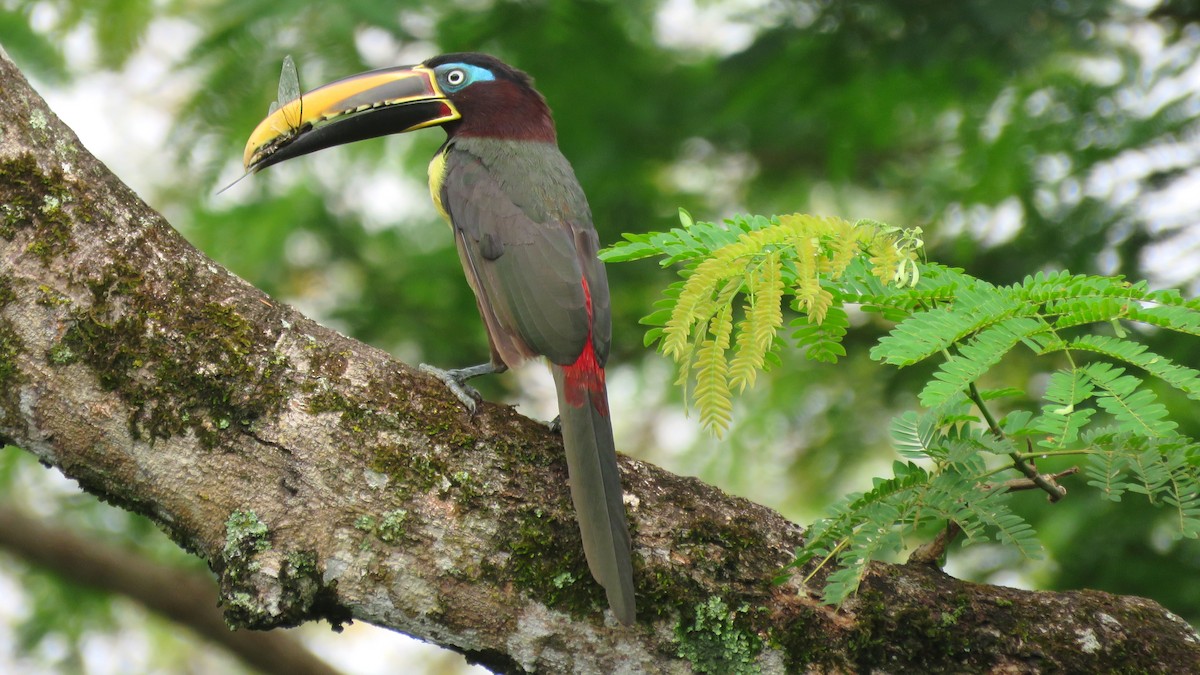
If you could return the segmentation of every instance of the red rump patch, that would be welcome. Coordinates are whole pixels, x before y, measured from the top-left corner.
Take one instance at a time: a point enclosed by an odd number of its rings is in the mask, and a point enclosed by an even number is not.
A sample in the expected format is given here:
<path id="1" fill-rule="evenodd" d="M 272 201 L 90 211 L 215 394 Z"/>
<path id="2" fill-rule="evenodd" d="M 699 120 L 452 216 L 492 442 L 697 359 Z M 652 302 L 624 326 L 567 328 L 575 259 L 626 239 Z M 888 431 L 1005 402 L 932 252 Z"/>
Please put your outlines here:
<path id="1" fill-rule="evenodd" d="M 588 284 L 585 277 L 582 282 L 589 328 L 587 339 L 582 352 L 573 364 L 563 367 L 565 396 L 567 403 L 574 407 L 582 407 L 585 402 L 585 393 L 589 393 L 593 405 L 601 415 L 608 416 L 608 411 L 604 370 L 598 363 L 592 339 L 592 303 Z"/>

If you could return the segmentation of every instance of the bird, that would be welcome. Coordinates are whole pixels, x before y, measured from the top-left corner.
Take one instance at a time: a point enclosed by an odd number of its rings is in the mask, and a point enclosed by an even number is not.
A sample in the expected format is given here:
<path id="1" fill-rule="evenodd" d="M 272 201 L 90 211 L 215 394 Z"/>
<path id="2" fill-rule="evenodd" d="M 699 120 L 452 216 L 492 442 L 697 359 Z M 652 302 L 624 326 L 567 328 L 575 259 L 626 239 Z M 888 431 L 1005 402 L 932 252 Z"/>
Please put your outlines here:
<path id="1" fill-rule="evenodd" d="M 421 369 L 441 379 L 473 414 L 478 394 L 465 383 L 475 376 L 502 372 L 536 357 L 547 360 L 556 386 L 570 491 L 590 573 L 604 589 L 613 617 L 627 626 L 636 620 L 631 544 L 604 377 L 612 331 L 610 293 L 588 202 L 572 167 L 557 145 L 557 132 L 549 106 L 528 75 L 492 56 L 480 53 L 452 53 L 433 57 L 417 65 L 386 68 L 354 75 L 323 85 L 289 101 L 278 100 L 248 139 L 243 159 L 247 174 L 325 148 L 384 135 L 440 126 L 447 136 L 428 166 L 430 193 L 436 209 L 450 226 L 466 279 L 474 294 L 489 341 L 489 362 L 450 371 L 423 365 Z M 281 80 L 281 93 L 299 87 Z"/>

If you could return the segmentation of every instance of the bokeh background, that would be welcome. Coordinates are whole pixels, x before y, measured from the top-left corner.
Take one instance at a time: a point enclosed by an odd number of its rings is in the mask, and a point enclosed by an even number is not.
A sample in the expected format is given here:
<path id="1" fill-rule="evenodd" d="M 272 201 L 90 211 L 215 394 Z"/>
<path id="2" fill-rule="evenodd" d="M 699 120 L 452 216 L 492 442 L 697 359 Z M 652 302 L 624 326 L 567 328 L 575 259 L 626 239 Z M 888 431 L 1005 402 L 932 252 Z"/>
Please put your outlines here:
<path id="1" fill-rule="evenodd" d="M 87 147 L 207 254 L 249 281 L 325 323 L 409 361 L 461 366 L 486 357 L 486 340 L 445 225 L 437 220 L 425 187 L 425 165 L 444 135 L 436 130 L 343 147 L 270 169 L 217 196 L 216 191 L 239 176 L 243 141 L 274 99 L 281 60 L 292 54 L 305 89 L 365 69 L 417 62 L 444 51 L 488 51 L 531 73 L 556 113 L 561 144 L 589 196 L 602 241 L 674 226 L 679 206 L 706 221 L 737 213 L 814 212 L 925 228 L 930 258 L 1000 284 L 1044 269 L 1120 275 L 1195 294 L 1200 282 L 1200 2 L 1139 0 L 874 0 L 460 0 L 427 4 L 408 0 L 0 0 L 0 43 Z M 838 366 L 811 364 L 792 352 L 736 406 L 734 430 L 721 442 L 700 434 L 673 387 L 671 365 L 643 348 L 639 323 L 671 276 L 649 261 L 610 267 L 615 313 L 611 383 L 619 447 L 628 454 L 711 482 L 806 522 L 846 491 L 866 488 L 895 458 L 886 441 L 888 416 L 915 405 L 917 374 L 884 369 L 865 357 L 883 327 L 864 323 L 848 337 L 849 356 Z M 1103 503 L 1079 479 L 1068 482 L 1071 497 L 1052 507 L 1033 493 L 1015 503 L 1041 532 L 1048 555 L 1032 562 L 996 546 L 951 552 L 950 571 L 966 578 L 1045 589 L 1093 588 L 1153 597 L 1194 624 L 1200 623 L 1200 545 L 1172 540 L 1159 525 L 1168 514 L 1137 502 Z M 127 601 L 84 589 L 0 551 L 0 672 L 177 673 L 237 672 L 244 667 L 206 642 Z M 99 503 L 16 448 L 0 448 L 0 499 L 87 537 L 204 574 L 208 568 L 175 548 L 153 525 Z M 339 635 L 317 625 L 292 632 L 311 649 L 348 673 L 460 672 L 461 657 L 357 624 Z M 534 366 L 482 383 L 489 398 L 518 403 L 533 416 L 553 416 L 552 385 Z M 1050 365 L 1016 358 L 1001 365 L 994 379 L 1034 389 Z M 1151 347 L 1185 365 L 1200 366 L 1194 343 L 1151 334 Z M 1159 390 L 1186 435 L 1200 436 L 1195 404 Z"/>

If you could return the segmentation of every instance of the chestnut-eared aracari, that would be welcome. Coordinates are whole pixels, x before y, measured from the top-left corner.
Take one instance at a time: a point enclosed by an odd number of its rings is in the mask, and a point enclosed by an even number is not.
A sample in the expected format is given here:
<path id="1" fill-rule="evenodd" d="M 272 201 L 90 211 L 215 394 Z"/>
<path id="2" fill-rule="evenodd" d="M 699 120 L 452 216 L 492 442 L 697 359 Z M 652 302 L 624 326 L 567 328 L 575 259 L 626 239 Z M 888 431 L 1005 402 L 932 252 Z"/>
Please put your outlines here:
<path id="1" fill-rule="evenodd" d="M 484 365 L 449 371 L 425 368 L 437 375 L 473 410 L 475 394 L 464 382 L 472 376 L 503 371 L 536 356 L 547 358 L 556 383 L 571 492 L 591 573 L 604 589 L 616 619 L 630 625 L 635 615 L 630 543 L 609 414 L 604 369 L 609 352 L 611 328 L 610 299 L 605 269 L 597 257 L 598 241 L 587 201 L 571 167 L 558 148 L 550 109 L 527 75 L 490 56 L 470 52 L 437 56 L 419 65 L 376 70 L 335 81 L 278 106 L 251 134 L 243 161 L 248 173 L 323 148 L 369 138 L 441 125 L 448 137 L 429 165 L 430 190 L 436 207 L 451 225 L 459 256 L 489 337 L 492 358 Z"/>

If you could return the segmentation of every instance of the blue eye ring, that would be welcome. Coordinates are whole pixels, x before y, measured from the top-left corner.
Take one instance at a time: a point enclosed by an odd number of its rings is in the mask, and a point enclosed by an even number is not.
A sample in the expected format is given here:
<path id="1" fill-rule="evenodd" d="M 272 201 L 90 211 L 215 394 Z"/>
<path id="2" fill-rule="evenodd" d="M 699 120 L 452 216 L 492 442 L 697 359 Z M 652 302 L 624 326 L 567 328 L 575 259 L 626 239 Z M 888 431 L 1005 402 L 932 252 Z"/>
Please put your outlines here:
<path id="1" fill-rule="evenodd" d="M 493 72 L 485 68 L 466 63 L 448 63 L 437 67 L 436 70 L 439 82 L 445 92 L 450 93 L 455 93 L 477 82 L 494 80 L 495 76 Z"/>

